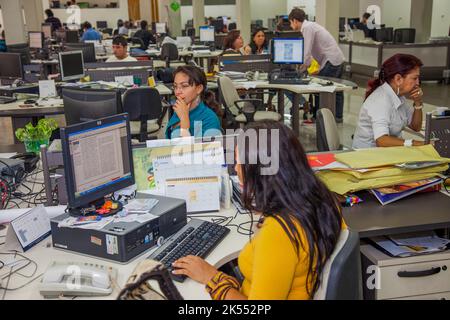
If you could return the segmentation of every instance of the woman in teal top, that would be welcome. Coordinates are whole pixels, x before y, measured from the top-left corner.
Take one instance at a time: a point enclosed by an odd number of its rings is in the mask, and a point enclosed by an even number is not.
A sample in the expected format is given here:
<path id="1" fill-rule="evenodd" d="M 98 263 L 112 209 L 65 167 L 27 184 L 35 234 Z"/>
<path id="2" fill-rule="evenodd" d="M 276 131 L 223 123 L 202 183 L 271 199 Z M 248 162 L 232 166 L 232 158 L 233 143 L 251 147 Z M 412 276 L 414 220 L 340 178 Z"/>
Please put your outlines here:
<path id="1" fill-rule="evenodd" d="M 206 90 L 207 81 L 204 72 L 197 67 L 191 66 L 180 66 L 174 73 L 174 82 L 173 86 L 175 95 L 177 100 L 173 107 L 174 113 L 167 125 L 166 134 L 166 138 L 190 137 L 191 136 L 197 137 L 221 135 L 222 131 L 220 122 L 216 113 L 220 114 L 220 107 L 215 101 L 214 94 Z M 215 108 L 214 112 L 211 108 Z"/>

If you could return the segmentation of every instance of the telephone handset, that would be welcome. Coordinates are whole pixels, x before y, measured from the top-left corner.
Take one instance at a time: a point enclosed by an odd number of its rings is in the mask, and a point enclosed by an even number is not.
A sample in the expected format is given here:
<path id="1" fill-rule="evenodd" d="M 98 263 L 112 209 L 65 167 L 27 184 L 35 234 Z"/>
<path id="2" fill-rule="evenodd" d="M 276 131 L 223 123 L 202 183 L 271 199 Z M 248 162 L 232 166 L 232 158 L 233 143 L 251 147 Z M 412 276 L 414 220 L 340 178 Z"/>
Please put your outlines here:
<path id="1" fill-rule="evenodd" d="M 47 297 L 72 296 L 108 296 L 113 292 L 112 283 L 112 277 L 114 280 L 117 276 L 117 270 L 111 267 L 95 264 L 75 262 L 53 262 L 42 277 L 39 290 L 42 296 Z"/>

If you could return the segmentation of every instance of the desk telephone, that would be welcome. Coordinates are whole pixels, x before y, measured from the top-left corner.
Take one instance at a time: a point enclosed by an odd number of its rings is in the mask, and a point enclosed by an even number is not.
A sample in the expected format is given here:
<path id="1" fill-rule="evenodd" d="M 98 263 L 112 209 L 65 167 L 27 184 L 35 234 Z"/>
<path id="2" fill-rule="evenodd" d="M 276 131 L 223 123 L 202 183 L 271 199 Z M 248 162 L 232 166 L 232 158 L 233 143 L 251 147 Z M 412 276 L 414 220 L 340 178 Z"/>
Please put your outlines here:
<path id="1" fill-rule="evenodd" d="M 95 264 L 75 262 L 53 262 L 44 274 L 39 287 L 41 295 L 47 298 L 53 298 L 61 296 L 109 296 L 113 291 L 111 279 L 117 279 L 117 270 L 111 267 Z"/>

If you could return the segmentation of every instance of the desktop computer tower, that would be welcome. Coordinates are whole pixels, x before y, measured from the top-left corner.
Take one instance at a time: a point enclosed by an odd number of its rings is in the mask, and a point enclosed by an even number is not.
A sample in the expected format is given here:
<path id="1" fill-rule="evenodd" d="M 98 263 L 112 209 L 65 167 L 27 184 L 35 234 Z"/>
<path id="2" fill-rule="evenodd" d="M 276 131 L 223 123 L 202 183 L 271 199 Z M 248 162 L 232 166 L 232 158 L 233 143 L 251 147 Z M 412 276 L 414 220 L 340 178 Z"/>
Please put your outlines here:
<path id="1" fill-rule="evenodd" d="M 58 227 L 60 222 L 70 217 L 68 213 L 63 214 L 50 220 L 53 244 L 55 248 L 73 251 L 82 254 L 110 260 L 121 263 L 126 263 L 159 243 L 164 239 L 169 237 L 175 233 L 187 224 L 186 201 L 178 199 L 142 194 L 138 194 L 137 198 L 142 199 L 148 198 L 157 199 L 158 203 L 150 212 L 154 217 L 153 219 L 142 223 L 137 221 L 129 222 L 111 222 L 99 230 L 65 227 Z"/>

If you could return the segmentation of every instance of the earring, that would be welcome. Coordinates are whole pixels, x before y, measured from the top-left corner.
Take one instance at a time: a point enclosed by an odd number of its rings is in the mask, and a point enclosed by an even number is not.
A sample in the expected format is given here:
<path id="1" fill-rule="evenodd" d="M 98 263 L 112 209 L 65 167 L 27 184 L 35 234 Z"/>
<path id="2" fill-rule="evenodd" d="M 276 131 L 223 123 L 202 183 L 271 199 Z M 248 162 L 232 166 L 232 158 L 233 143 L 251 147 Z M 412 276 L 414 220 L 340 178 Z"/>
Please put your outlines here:
<path id="1" fill-rule="evenodd" d="M 398 87 L 397 91 L 397 95 L 400 95 L 400 87 Z"/>

